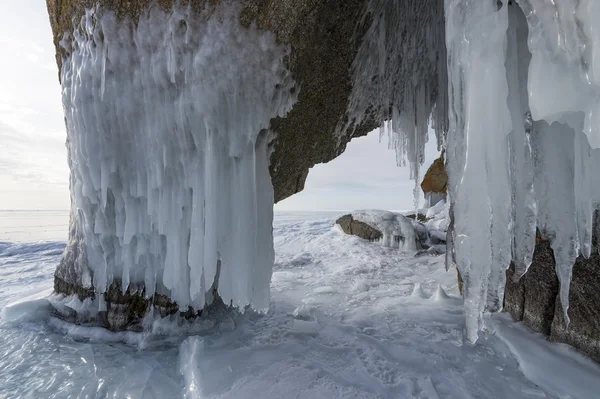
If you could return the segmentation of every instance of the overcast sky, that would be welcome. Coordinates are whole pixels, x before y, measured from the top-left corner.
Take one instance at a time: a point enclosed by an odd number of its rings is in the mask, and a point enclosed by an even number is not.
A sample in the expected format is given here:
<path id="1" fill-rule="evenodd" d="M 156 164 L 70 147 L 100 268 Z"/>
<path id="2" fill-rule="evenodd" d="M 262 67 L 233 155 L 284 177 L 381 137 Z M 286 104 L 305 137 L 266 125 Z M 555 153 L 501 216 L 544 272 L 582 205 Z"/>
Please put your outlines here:
<path id="1" fill-rule="evenodd" d="M 0 209 L 69 209 L 67 157 L 65 143 L 66 138 L 52 36 L 44 0 L 20 0 L 16 1 L 2 1 L 0 7 L 0 53 L 3 57 L 0 68 Z M 347 210 L 360 208 L 411 209 L 413 201 L 412 192 L 415 183 L 408 179 L 408 168 L 396 167 L 395 153 L 387 148 L 387 140 L 380 144 L 378 133 L 374 132 L 366 137 L 353 140 L 343 154 L 332 162 L 316 166 L 310 171 L 304 191 L 276 205 L 276 210 Z M 433 136 L 426 149 L 426 168 L 437 155 Z"/>

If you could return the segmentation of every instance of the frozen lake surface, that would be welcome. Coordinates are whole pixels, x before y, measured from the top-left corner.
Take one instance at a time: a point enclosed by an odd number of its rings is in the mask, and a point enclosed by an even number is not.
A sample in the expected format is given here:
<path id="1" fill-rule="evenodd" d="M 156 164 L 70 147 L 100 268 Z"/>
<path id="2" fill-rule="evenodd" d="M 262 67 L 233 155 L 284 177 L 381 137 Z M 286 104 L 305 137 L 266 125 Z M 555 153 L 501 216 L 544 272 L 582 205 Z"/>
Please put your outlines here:
<path id="1" fill-rule="evenodd" d="M 487 319 L 489 327 L 474 347 L 463 341 L 464 315 L 457 288 L 455 271 L 445 272 L 443 256 L 415 258 L 413 253 L 405 253 L 346 235 L 333 226 L 341 212 L 276 212 L 274 221 L 275 267 L 271 285 L 271 305 L 268 314 L 232 315 L 208 322 L 186 322 L 176 319 L 155 320 L 146 333 L 111 333 L 102 329 L 69 325 L 51 316 L 47 296 L 51 294 L 54 270 L 60 259 L 66 237 L 68 212 L 0 213 L 0 398 L 32 397 L 39 398 L 365 398 L 592 398 L 600 392 L 600 367 L 565 346 L 549 343 L 502 315 Z"/>

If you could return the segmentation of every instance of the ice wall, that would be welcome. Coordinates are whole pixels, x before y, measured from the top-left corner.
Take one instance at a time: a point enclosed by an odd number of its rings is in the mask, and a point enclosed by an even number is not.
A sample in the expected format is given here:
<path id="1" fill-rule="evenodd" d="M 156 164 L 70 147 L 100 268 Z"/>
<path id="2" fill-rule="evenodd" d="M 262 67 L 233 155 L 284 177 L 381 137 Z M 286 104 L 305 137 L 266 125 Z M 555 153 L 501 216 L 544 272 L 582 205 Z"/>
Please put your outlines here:
<path id="1" fill-rule="evenodd" d="M 270 279 L 273 265 L 272 226 L 273 191 L 268 170 L 269 130 L 270 119 L 288 112 L 295 101 L 292 78 L 283 63 L 289 49 L 276 43 L 274 34 L 240 26 L 237 10 L 225 7 L 199 14 L 189 9 L 180 9 L 168 14 L 156 9 L 142 16 L 136 24 L 117 20 L 113 14 L 99 9 L 87 10 L 79 25 L 61 43 L 68 55 L 63 60 L 61 75 L 63 98 L 67 126 L 73 212 L 77 215 L 69 246 L 81 248 L 78 262 L 87 264 L 92 280 L 80 282 L 86 287 L 92 283 L 98 293 L 105 292 L 114 279 L 121 280 L 123 292 L 130 284 L 144 283 L 146 297 L 158 292 L 168 295 L 183 311 L 189 306 L 199 309 L 210 299 L 213 285 L 225 303 L 243 307 L 249 304 L 260 310 L 268 308 Z"/>
<path id="2" fill-rule="evenodd" d="M 578 255 L 589 257 L 591 252 L 592 212 L 600 198 L 594 186 L 593 171 L 600 158 L 594 148 L 600 144 L 598 111 L 600 66 L 598 59 L 600 40 L 600 3 L 594 0 L 571 1 L 521 0 L 517 2 L 490 0 L 445 0 L 449 79 L 450 125 L 447 141 L 450 195 L 454 212 L 454 235 L 452 240 L 457 264 L 465 281 L 465 305 L 468 339 L 476 341 L 483 310 L 496 310 L 501 307 L 505 272 L 512 260 L 520 277 L 531 263 L 538 228 L 551 243 L 556 261 L 556 271 L 561 284 L 560 297 L 565 315 L 568 310 L 568 296 L 573 264 Z"/>

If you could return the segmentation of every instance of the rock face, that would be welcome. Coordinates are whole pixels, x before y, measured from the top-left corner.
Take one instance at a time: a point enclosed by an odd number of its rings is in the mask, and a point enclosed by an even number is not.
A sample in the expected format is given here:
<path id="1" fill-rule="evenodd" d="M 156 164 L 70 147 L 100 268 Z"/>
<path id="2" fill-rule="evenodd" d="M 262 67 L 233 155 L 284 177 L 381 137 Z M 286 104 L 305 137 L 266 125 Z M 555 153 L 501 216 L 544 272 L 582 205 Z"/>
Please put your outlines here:
<path id="1" fill-rule="evenodd" d="M 352 215 L 348 214 L 343 216 L 339 218 L 336 222 L 346 234 L 355 235 L 361 238 L 371 241 L 375 241 L 381 239 L 383 236 L 382 232 L 374 228 L 363 222 L 354 219 Z"/>
<path id="2" fill-rule="evenodd" d="M 580 256 L 575 263 L 569 296 L 570 306 L 568 312 L 570 322 L 567 328 L 559 295 L 559 283 L 555 270 L 554 255 L 549 243 L 539 233 L 532 263 L 527 273 L 518 281 L 514 281 L 514 265 L 508 270 L 504 301 L 504 308 L 515 320 L 520 321 L 533 330 L 549 336 L 551 340 L 568 344 L 600 362 L 600 296 L 600 256 L 598 252 L 598 234 L 594 234 L 592 255 L 588 260 Z M 596 227 L 598 221 L 596 216 Z"/>
<path id="3" fill-rule="evenodd" d="M 64 58 L 69 55 L 61 43 L 68 43 L 76 26 L 88 9 L 96 8 L 100 12 L 113 13 L 125 32 L 137 24 L 140 16 L 157 7 L 169 13 L 177 3 L 178 7 L 189 7 L 186 12 L 201 23 L 208 13 L 200 10 L 211 10 L 224 3 L 237 5 L 241 10 L 239 19 L 243 27 L 254 23 L 260 29 L 273 32 L 278 42 L 288 46 L 290 50 L 286 65 L 298 86 L 298 100 L 287 116 L 270 119 L 270 129 L 274 134 L 270 159 L 270 173 L 276 202 L 302 190 L 309 169 L 317 163 L 326 162 L 341 154 L 350 139 L 366 134 L 389 117 L 391 106 L 401 107 L 402 98 L 382 99 L 372 96 L 361 102 L 365 115 L 357 123 L 355 114 L 350 115 L 352 94 L 373 88 L 380 81 L 384 84 L 387 80 L 360 70 L 361 64 L 356 62 L 358 52 L 380 60 L 381 43 L 378 36 L 365 40 L 369 33 L 380 35 L 379 29 L 370 29 L 374 19 L 393 14 L 397 18 L 386 36 L 385 51 L 390 46 L 407 46 L 408 50 L 397 52 L 396 59 L 386 64 L 391 71 L 378 70 L 388 79 L 391 75 L 404 77 L 394 80 L 394 91 L 414 99 L 416 90 L 431 110 L 439 99 L 443 104 L 436 108 L 442 116 L 446 108 L 445 49 L 443 37 L 439 34 L 444 32 L 443 1 L 406 0 L 389 4 L 383 1 L 356 0 L 132 0 L 46 0 L 53 32 L 57 63 L 60 71 Z M 70 244 L 55 274 L 55 291 L 67 294 L 77 293 L 81 298 L 96 296 L 83 244 L 85 232 L 81 226 L 76 204 L 72 201 Z M 105 295 L 108 315 L 107 326 L 114 329 L 130 328 L 151 303 L 162 303 L 162 299 L 145 298 L 143 286 L 122 293 L 118 285 L 111 284 Z M 162 307 L 171 313 L 173 304 L 166 301 Z M 91 285 L 83 287 L 80 281 L 89 281 Z M 444 115 L 437 123 L 445 125 Z M 403 40 L 395 40 L 400 32 Z M 373 12 L 382 10 L 394 12 Z"/>

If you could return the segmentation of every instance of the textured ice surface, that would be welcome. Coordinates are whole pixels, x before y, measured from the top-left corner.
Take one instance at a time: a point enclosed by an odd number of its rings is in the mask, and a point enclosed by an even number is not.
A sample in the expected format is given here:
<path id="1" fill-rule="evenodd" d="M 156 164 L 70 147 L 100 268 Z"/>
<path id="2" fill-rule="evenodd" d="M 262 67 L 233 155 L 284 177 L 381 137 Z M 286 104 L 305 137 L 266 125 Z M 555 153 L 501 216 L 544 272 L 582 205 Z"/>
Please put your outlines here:
<path id="1" fill-rule="evenodd" d="M 413 251 L 417 249 L 417 240 L 414 228 L 410 219 L 401 214 L 380 210 L 361 210 L 357 211 L 353 211 L 352 215 L 354 219 L 363 222 L 376 229 L 382 233 L 381 244 L 387 247 L 397 248 L 408 251 Z"/>
<path id="2" fill-rule="evenodd" d="M 464 317 L 454 271 L 444 272 L 443 257 L 412 258 L 412 254 L 376 245 L 331 229 L 340 213 L 275 213 L 274 228 L 276 263 L 272 281 L 271 310 L 262 316 L 252 312 L 216 320 L 214 325 L 167 318 L 154 321 L 147 333 L 119 333 L 57 321 L 48 311 L 46 299 L 20 303 L 21 322 L 9 321 L 0 313 L 0 392 L 7 397 L 62 398 L 68 397 L 155 398 L 307 398 L 513 398 L 566 397 L 587 399 L 599 392 L 600 368 L 575 353 L 504 320 L 496 335 L 487 335 L 474 347 L 463 342 Z M 0 308 L 17 299 L 51 289 L 54 269 L 65 243 L 0 244 Z M 298 318 L 319 327 L 317 335 L 298 334 Z M 435 302 L 440 284 L 450 297 Z M 336 287 L 326 295 L 315 291 L 318 287 Z M 416 282 L 424 295 L 410 296 Z M 369 290 L 356 290 L 357 282 Z M 498 337 L 509 339 L 508 347 Z"/>
<path id="3" fill-rule="evenodd" d="M 217 9 L 212 16 L 198 15 L 187 8 L 166 14 L 157 7 L 140 19 L 136 26 L 117 22 L 113 14 L 96 9 L 88 10 L 71 36 L 67 35 L 62 43 L 67 54 L 61 72 L 71 174 L 72 224 L 69 249 L 82 248 L 74 267 L 90 267 L 94 288 L 103 293 L 114 279 L 120 279 L 123 291 L 132 283 L 145 283 L 146 295 L 151 295 L 157 290 L 167 294 L 184 310 L 190 305 L 200 309 L 204 305 L 206 293 L 215 285 L 224 301 L 240 307 L 251 304 L 258 309 L 267 309 L 273 254 L 271 230 L 273 195 L 268 168 L 269 120 L 290 110 L 294 100 L 290 90 L 295 85 L 283 63 L 289 49 L 276 44 L 274 34 L 240 27 L 235 9 Z"/>

